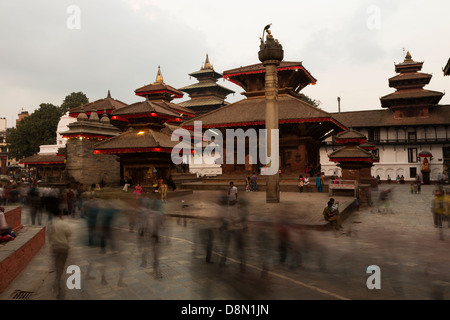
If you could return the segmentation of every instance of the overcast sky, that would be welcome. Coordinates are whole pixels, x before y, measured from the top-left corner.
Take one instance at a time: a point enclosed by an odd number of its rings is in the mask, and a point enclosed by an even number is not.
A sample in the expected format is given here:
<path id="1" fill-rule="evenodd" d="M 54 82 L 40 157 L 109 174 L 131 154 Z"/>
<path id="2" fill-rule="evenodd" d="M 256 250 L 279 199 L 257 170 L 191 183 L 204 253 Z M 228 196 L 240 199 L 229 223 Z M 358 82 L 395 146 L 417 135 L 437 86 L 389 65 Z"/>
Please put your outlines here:
<path id="1" fill-rule="evenodd" d="M 442 71 L 450 56 L 450 20 L 448 16 L 450 5 L 449 0 L 382 0 L 363 1 L 359 0 L 324 1 L 280 0 L 276 1 L 256 0 L 48 0 L 0 0 L 0 117 L 7 117 L 7 127 L 13 127 L 22 108 L 31 113 L 42 103 L 61 104 L 65 96 L 73 92 L 83 91 L 91 102 L 105 97 L 109 89 L 113 98 L 130 104 L 142 100 L 133 93 L 135 89 L 155 81 L 157 70 L 160 66 L 166 84 L 179 88 L 197 82 L 187 74 L 199 70 L 207 54 L 216 71 L 221 72 L 238 67 L 258 63 L 259 38 L 265 25 L 272 22 L 271 31 L 283 46 L 285 61 L 302 61 L 304 66 L 317 80 L 317 84 L 304 89 L 303 93 L 321 102 L 321 108 L 329 112 L 337 112 L 337 97 L 341 96 L 341 111 L 381 109 L 379 98 L 394 91 L 388 87 L 388 78 L 395 75 L 394 64 L 402 62 L 406 51 L 410 51 L 414 60 L 424 61 L 423 72 L 434 74 L 431 83 L 425 88 L 442 92 L 450 87 L 450 77 L 444 77 Z M 241 88 L 227 81 L 219 80 L 219 84 L 234 90 L 237 94 L 228 96 L 227 101 L 234 102 L 243 98 Z M 440 104 L 449 104 L 450 98 L 447 93 Z M 172 100 L 176 103 L 188 98 L 187 93 L 183 99 Z"/>

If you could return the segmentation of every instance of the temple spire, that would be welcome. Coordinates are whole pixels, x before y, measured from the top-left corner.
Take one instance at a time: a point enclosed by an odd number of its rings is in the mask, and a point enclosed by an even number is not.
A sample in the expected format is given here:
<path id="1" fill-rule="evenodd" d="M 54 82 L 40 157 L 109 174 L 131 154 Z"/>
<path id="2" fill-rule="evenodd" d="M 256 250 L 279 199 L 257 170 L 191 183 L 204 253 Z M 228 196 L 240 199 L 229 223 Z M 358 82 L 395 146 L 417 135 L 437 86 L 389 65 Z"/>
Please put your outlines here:
<path id="1" fill-rule="evenodd" d="M 158 70 L 155 82 L 155 84 L 157 84 L 160 83 L 158 84 L 164 83 L 163 77 L 160 69 L 160 66 L 158 66 Z"/>
<path id="2" fill-rule="evenodd" d="M 110 90 L 108 90 L 107 98 L 111 98 Z"/>
<path id="3" fill-rule="evenodd" d="M 208 53 L 206 56 L 206 59 L 203 67 L 201 68 L 204 69 L 213 69 L 213 67 L 210 62 L 209 60 Z"/>
<path id="4" fill-rule="evenodd" d="M 406 54 L 404 62 L 409 62 L 413 61 L 412 58 L 412 57 L 409 51 L 407 51 L 407 54 Z"/>

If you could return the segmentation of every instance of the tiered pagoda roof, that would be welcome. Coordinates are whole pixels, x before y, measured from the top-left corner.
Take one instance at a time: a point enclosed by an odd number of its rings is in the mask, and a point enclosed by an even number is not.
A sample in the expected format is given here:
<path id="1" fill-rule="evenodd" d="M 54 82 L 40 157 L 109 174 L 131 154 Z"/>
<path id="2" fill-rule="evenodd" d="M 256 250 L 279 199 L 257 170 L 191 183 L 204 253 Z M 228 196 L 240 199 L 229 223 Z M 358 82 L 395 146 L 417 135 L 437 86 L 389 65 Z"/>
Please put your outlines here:
<path id="1" fill-rule="evenodd" d="M 52 154 L 39 154 L 39 153 L 25 158 L 19 161 L 20 164 L 32 165 L 43 164 L 51 165 L 54 164 L 65 164 L 65 160 L 66 160 L 64 155 Z"/>
<path id="2" fill-rule="evenodd" d="M 344 162 L 366 162 L 371 163 L 375 161 L 375 157 L 372 153 L 361 146 L 363 144 L 367 142 L 367 140 L 365 136 L 359 132 L 353 129 L 349 129 L 336 135 L 336 142 L 344 146 L 332 152 L 329 156 L 330 161 L 343 163 Z"/>
<path id="3" fill-rule="evenodd" d="M 160 67 L 159 66 L 155 82 L 151 84 L 142 87 L 135 90 L 135 94 L 153 102 L 159 101 L 158 103 L 167 107 L 178 113 L 180 117 L 195 117 L 195 112 L 186 108 L 181 105 L 170 102 L 174 99 L 183 97 L 183 93 L 180 91 L 165 83 L 162 74 Z"/>
<path id="4" fill-rule="evenodd" d="M 119 100 L 112 98 L 109 90 L 106 98 L 97 100 L 93 102 L 88 103 L 78 107 L 72 108 L 69 112 L 69 116 L 77 118 L 81 111 L 85 113 L 88 117 L 91 113 L 91 112 L 95 112 L 102 115 L 105 110 L 107 114 L 111 114 L 114 110 L 119 109 L 127 105 L 127 104 Z"/>
<path id="5" fill-rule="evenodd" d="M 332 117 L 331 114 L 311 105 L 300 99 L 299 91 L 310 84 L 315 84 L 316 80 L 303 66 L 301 62 L 288 62 L 282 61 L 278 67 L 278 109 L 279 124 L 290 124 L 298 129 L 292 129 L 304 136 L 311 137 L 320 141 L 336 132 L 346 130 L 346 127 Z M 239 85 L 245 90 L 244 94 L 247 98 L 182 123 L 183 128 L 193 129 L 194 121 L 202 121 L 202 127 L 207 128 L 261 126 L 265 126 L 265 67 L 261 64 L 257 64 L 234 69 L 224 72 L 224 78 Z"/>
<path id="6" fill-rule="evenodd" d="M 135 90 L 135 94 L 142 97 L 156 97 L 170 101 L 176 98 L 181 98 L 183 95 L 183 93 L 169 85 L 165 84 L 160 68 L 158 65 L 158 70 L 155 82 L 151 84 L 141 87 Z"/>
<path id="7" fill-rule="evenodd" d="M 163 130 L 157 130 L 150 128 L 135 129 L 131 128 L 127 131 L 121 134 L 121 135 L 99 143 L 95 147 L 95 154 L 126 154 L 155 152 L 158 153 L 171 153 L 173 147 L 175 147 L 180 141 L 171 141 L 171 130 L 165 126 Z"/>
<path id="8" fill-rule="evenodd" d="M 173 147 L 180 143 L 177 141 L 171 141 L 171 135 L 173 128 L 177 128 L 176 124 L 181 122 L 184 116 L 193 116 L 193 113 L 180 113 L 180 107 L 170 101 L 176 96 L 177 90 L 170 86 L 165 84 L 163 80 L 160 68 L 158 69 L 156 81 L 152 84 L 135 91 L 137 95 L 145 97 L 144 101 L 134 103 L 114 111 L 112 115 L 112 120 L 128 123 L 128 129 L 121 134 L 108 140 L 96 144 L 95 149 L 95 154 L 118 154 L 151 153 L 170 153 Z"/>
<path id="9" fill-rule="evenodd" d="M 196 112 L 196 115 L 214 110 L 228 104 L 225 100 L 226 96 L 235 92 L 225 87 L 216 84 L 218 79 L 222 78 L 222 74 L 215 71 L 212 64 L 210 62 L 207 54 L 205 62 L 200 70 L 189 74 L 191 76 L 196 78 L 198 81 L 197 83 L 178 89 L 189 94 L 190 100 L 178 103 L 179 105 L 190 109 Z"/>
<path id="10" fill-rule="evenodd" d="M 424 62 L 417 62 L 413 60 L 410 53 L 408 51 L 403 62 L 395 65 L 395 71 L 399 74 L 389 79 L 389 86 L 396 89 L 395 92 L 380 98 L 381 104 L 383 108 L 388 108 L 395 112 L 396 118 L 413 117 L 419 116 L 424 117 L 428 116 L 430 107 L 438 104 L 444 94 L 440 92 L 428 90 L 422 88 L 430 82 L 432 75 L 425 73 L 419 72 L 422 68 Z"/>
<path id="11" fill-rule="evenodd" d="M 242 94 L 248 97 L 258 95 L 264 95 L 265 81 L 265 68 L 262 63 L 256 64 L 225 71 L 223 77 L 228 80 L 240 86 L 245 90 Z M 279 93 L 286 91 L 295 96 L 300 91 L 308 85 L 315 85 L 317 80 L 303 67 L 302 62 L 282 61 L 277 68 L 279 85 Z"/>

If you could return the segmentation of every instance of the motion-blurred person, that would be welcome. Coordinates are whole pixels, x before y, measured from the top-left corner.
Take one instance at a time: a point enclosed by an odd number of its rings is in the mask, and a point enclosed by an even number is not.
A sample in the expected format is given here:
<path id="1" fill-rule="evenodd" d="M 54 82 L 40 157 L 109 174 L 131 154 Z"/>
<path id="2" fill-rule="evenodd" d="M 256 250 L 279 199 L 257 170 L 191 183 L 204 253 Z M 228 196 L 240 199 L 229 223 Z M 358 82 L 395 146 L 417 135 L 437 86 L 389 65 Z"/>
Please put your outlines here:
<path id="1" fill-rule="evenodd" d="M 83 193 L 86 192 L 86 191 L 83 184 L 81 183 L 79 183 L 76 188 L 76 197 L 74 203 L 74 215 L 77 215 L 81 218 L 83 218 L 83 199 L 84 201 Z"/>
<path id="2" fill-rule="evenodd" d="M 88 236 L 88 246 L 95 246 L 96 242 L 97 234 L 97 221 L 100 209 L 100 205 L 98 199 L 94 197 L 94 192 L 87 192 L 83 194 L 84 200 L 83 209 L 84 217 L 86 220 Z"/>
<path id="3" fill-rule="evenodd" d="M 215 231 L 213 227 L 209 226 L 206 227 L 201 229 L 200 232 L 201 239 L 203 242 L 205 246 L 206 255 L 205 257 L 206 263 L 214 263 L 212 260 L 212 255 L 214 244 L 215 235 Z"/>
<path id="4" fill-rule="evenodd" d="M 139 246 L 141 250 L 141 267 L 146 267 L 148 262 L 148 257 L 151 251 L 153 255 L 153 269 L 155 278 L 161 278 L 161 274 L 159 268 L 159 255 L 161 239 L 161 230 L 163 222 L 163 216 L 159 211 L 141 206 L 138 213 L 139 229 L 138 236 Z"/>
<path id="5" fill-rule="evenodd" d="M 4 189 L 3 185 L 0 181 L 0 205 L 6 205 L 4 201 L 5 201 L 5 194 L 4 196 L 5 188 Z"/>
<path id="6" fill-rule="evenodd" d="M 177 187 L 176 186 L 175 182 L 173 180 L 172 175 L 170 175 L 167 181 L 167 183 L 168 187 L 172 188 L 172 191 L 175 191 Z"/>
<path id="7" fill-rule="evenodd" d="M 51 221 L 53 217 L 63 213 L 62 212 L 60 206 L 60 196 L 59 189 L 58 189 L 54 187 L 49 187 L 51 188 L 47 188 L 46 193 L 47 210 L 48 216 L 48 221 Z"/>
<path id="8" fill-rule="evenodd" d="M 158 179 L 160 193 L 161 195 L 161 199 L 162 201 L 166 201 L 167 197 L 167 193 L 168 189 L 167 181 L 162 177 L 160 177 L 159 181 Z"/>
<path id="9" fill-rule="evenodd" d="M 94 198 L 94 208 L 98 208 L 97 217 L 97 226 L 98 236 L 100 239 L 100 252 L 96 259 L 91 259 L 86 276 L 89 279 L 96 279 L 90 275 L 92 273 L 94 263 L 101 265 L 99 266 L 101 277 L 101 285 L 108 285 L 107 276 L 107 270 L 111 263 L 114 263 L 118 265 L 118 278 L 117 285 L 120 287 L 125 287 L 128 285 L 124 282 L 125 268 L 125 258 L 116 243 L 114 237 L 112 230 L 112 226 L 115 218 L 120 210 L 114 200 L 104 195 L 103 198 Z M 96 192 L 95 197 L 100 196 Z"/>
<path id="10" fill-rule="evenodd" d="M 74 217 L 73 215 L 74 203 L 76 196 L 75 191 L 73 190 L 71 185 L 69 184 L 67 187 L 66 193 L 66 197 L 67 213 L 69 217 Z"/>
<path id="11" fill-rule="evenodd" d="M 117 250 L 116 243 L 113 235 L 112 228 L 113 223 L 116 216 L 119 210 L 118 210 L 106 199 L 101 199 L 99 206 L 99 214 L 98 221 L 101 227 L 99 236 L 100 238 L 100 247 L 102 253 L 106 253 L 107 247 L 113 252 Z"/>
<path id="12" fill-rule="evenodd" d="M 276 226 L 276 231 L 278 242 L 279 264 L 284 264 L 285 263 L 287 258 L 288 250 L 290 244 L 289 231 L 289 227 L 287 222 L 286 221 L 282 221 Z"/>
<path id="13" fill-rule="evenodd" d="M 443 188 L 440 186 L 435 190 L 434 195 L 432 202 L 432 208 L 433 220 L 435 228 L 442 228 L 442 220 L 444 219 L 444 215 L 446 212 L 445 194 Z"/>
<path id="14" fill-rule="evenodd" d="M 222 225 L 220 229 L 222 250 L 222 254 L 219 266 L 221 267 L 225 266 L 229 252 L 231 242 L 234 242 L 239 256 L 241 272 L 245 271 L 246 254 L 245 250 L 246 244 L 246 220 L 243 220 L 243 214 L 239 211 L 242 210 L 241 205 L 236 204 L 237 202 L 237 190 L 236 193 L 236 198 L 230 197 L 230 194 L 233 195 L 233 191 L 229 190 L 228 195 L 228 205 L 222 208 Z M 231 188 L 235 188 L 230 182 Z M 233 200 L 235 201 L 233 205 Z"/>
<path id="15" fill-rule="evenodd" d="M 262 221 L 261 224 L 256 226 L 256 246 L 258 250 L 257 252 L 259 257 L 262 269 L 261 272 L 261 277 L 264 278 L 268 276 L 269 267 L 270 263 L 271 249 L 272 240 L 271 233 L 266 225 L 265 227 L 266 221 Z"/>
<path id="16" fill-rule="evenodd" d="M 61 279 L 67 259 L 69 253 L 70 245 L 70 239 L 72 235 L 72 228 L 68 222 L 64 218 L 61 211 L 58 211 L 55 215 L 48 227 L 48 237 L 52 252 L 53 256 L 56 275 L 55 281 L 53 287 L 58 299 L 63 299 L 64 295 L 61 284 Z"/>
<path id="17" fill-rule="evenodd" d="M 378 211 L 382 213 L 384 214 L 389 213 L 393 213 L 390 207 L 390 205 L 389 196 L 392 190 L 389 188 L 390 189 L 382 190 L 380 193 L 380 202 L 381 210 Z"/>
<path id="18" fill-rule="evenodd" d="M 29 192 L 28 196 L 30 208 L 30 212 L 31 222 L 34 226 L 36 222 L 36 218 L 37 218 L 37 222 L 40 226 L 42 223 L 41 200 L 40 197 L 39 192 L 36 186 L 33 185 Z"/>
<path id="19" fill-rule="evenodd" d="M 30 185 L 27 183 L 21 183 L 19 190 L 20 201 L 23 206 L 25 206 L 29 204 L 28 199 L 28 194 L 30 190 Z"/>
<path id="20" fill-rule="evenodd" d="M 233 182 L 230 182 L 230 186 L 228 190 L 228 204 L 229 206 L 233 206 L 237 203 L 238 197 L 238 190 L 236 186 L 235 187 Z"/>

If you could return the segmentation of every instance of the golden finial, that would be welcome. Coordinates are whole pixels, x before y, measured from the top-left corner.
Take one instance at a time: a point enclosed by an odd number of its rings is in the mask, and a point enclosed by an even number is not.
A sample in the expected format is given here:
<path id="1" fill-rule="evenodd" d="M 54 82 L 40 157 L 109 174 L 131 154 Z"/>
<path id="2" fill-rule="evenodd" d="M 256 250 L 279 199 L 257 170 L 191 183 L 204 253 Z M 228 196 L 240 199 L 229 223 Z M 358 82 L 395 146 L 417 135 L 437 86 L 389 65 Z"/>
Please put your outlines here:
<path id="1" fill-rule="evenodd" d="M 209 59 L 209 57 L 207 53 L 206 58 L 204 65 L 203 64 L 202 69 L 213 69 L 213 67 L 210 62 Z"/>
<path id="2" fill-rule="evenodd" d="M 160 66 L 158 66 L 158 70 L 156 79 L 155 84 L 161 83 L 165 83 L 164 82 L 160 68 Z"/>
<path id="3" fill-rule="evenodd" d="M 405 62 L 408 62 L 413 61 L 412 58 L 412 57 L 409 51 L 408 51 L 405 57 Z"/>

